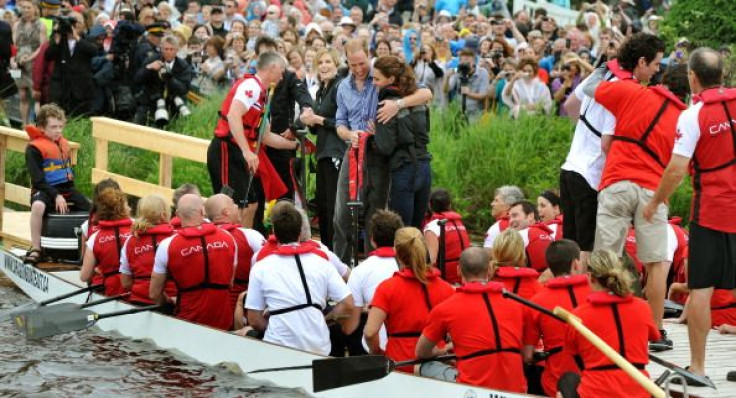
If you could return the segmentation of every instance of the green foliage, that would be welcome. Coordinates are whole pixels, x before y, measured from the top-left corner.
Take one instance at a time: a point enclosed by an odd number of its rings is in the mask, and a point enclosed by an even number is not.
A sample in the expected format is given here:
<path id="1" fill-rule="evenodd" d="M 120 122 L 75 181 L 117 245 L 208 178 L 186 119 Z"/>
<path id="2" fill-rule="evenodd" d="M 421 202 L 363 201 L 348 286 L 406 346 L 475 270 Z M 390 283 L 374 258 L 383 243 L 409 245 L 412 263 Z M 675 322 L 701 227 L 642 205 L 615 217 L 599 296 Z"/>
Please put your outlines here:
<path id="1" fill-rule="evenodd" d="M 432 116 L 430 149 L 432 153 L 433 186 L 448 189 L 453 195 L 456 209 L 465 216 L 466 223 L 471 231 L 482 233 L 493 221 L 489 211 L 496 187 L 508 184 L 519 185 L 533 202 L 542 190 L 558 187 L 559 168 L 566 158 L 573 132 L 573 126 L 568 119 L 542 116 L 524 117 L 515 121 L 505 116 L 489 115 L 470 125 L 464 125 L 458 107 L 451 107 L 440 111 L 434 110 Z M 152 183 L 158 182 L 158 157 L 155 153 L 110 143 L 109 154 L 109 169 L 114 172 Z M 65 129 L 66 138 L 82 144 L 75 169 L 77 188 L 88 196 L 92 194 L 91 170 L 94 165 L 94 141 L 91 135 L 91 123 L 87 120 L 74 119 L 70 121 Z M 209 140 L 218 117 L 217 112 L 223 97 L 218 96 L 192 109 L 193 113 L 190 117 L 173 121 L 168 130 Z M 212 194 L 206 165 L 175 158 L 173 181 L 174 187 L 186 182 L 196 183 L 204 195 Z M 29 179 L 22 154 L 10 153 L 6 169 L 6 178 L 9 182 L 29 186 Z M 692 190 L 689 183 L 684 183 L 671 199 L 671 213 L 687 219 Z M 310 176 L 310 198 L 314 193 L 314 176 Z"/>
<path id="2" fill-rule="evenodd" d="M 716 48 L 723 44 L 730 44 L 736 42 L 736 22 L 731 13 L 725 10 L 733 9 L 734 4 L 733 0 L 680 0 L 673 3 L 661 26 L 661 33 L 671 45 L 680 37 L 686 37 L 697 45 L 705 45 Z"/>

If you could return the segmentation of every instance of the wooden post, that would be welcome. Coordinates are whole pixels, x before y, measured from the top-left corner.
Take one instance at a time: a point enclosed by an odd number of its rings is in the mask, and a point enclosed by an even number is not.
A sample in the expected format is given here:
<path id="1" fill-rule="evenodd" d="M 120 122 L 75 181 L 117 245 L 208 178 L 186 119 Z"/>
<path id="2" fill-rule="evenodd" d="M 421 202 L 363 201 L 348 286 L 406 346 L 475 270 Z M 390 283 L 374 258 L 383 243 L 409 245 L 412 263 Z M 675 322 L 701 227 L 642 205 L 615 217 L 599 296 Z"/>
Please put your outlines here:
<path id="1" fill-rule="evenodd" d="M 98 170 L 108 171 L 108 140 L 100 138 L 95 138 L 95 168 L 100 169 Z"/>
<path id="2" fill-rule="evenodd" d="M 159 185 L 164 187 L 171 188 L 172 186 L 173 164 L 173 159 L 170 155 L 160 154 L 159 165 Z"/>

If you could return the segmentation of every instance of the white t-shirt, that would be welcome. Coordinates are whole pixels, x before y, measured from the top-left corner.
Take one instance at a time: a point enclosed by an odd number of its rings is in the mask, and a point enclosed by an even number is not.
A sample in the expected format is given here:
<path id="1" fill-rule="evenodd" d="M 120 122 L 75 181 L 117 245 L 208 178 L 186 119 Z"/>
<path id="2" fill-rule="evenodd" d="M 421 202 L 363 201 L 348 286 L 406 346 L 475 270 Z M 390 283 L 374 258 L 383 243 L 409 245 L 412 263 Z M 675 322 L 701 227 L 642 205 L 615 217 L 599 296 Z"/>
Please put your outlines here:
<path id="1" fill-rule="evenodd" d="M 689 158 L 693 157 L 700 135 L 699 113 L 703 105 L 703 101 L 691 106 L 680 114 L 677 125 L 677 130 L 675 143 L 673 149 L 673 154 Z"/>
<path id="2" fill-rule="evenodd" d="M 257 77 L 253 79 L 249 79 L 240 84 L 237 89 L 232 99 L 238 101 L 244 105 L 245 109 L 249 109 L 254 105 L 260 108 L 261 104 L 257 104 L 261 94 L 261 88 L 260 84 L 256 81 Z"/>
<path id="3" fill-rule="evenodd" d="M 437 236 L 438 238 L 440 235 L 440 230 L 439 223 L 438 225 L 439 220 L 433 220 L 426 224 L 423 232 L 431 232 Z"/>
<path id="4" fill-rule="evenodd" d="M 257 253 L 262 247 L 265 244 L 266 240 L 261 233 L 255 230 L 242 227 L 236 229 L 238 229 L 244 234 L 249 245 L 253 253 Z"/>
<path id="5" fill-rule="evenodd" d="M 500 228 L 500 221 L 497 221 L 488 229 L 485 238 L 483 248 L 492 248 L 493 244 L 498 236 L 503 232 Z"/>
<path id="6" fill-rule="evenodd" d="M 582 101 L 580 112 L 581 117 L 577 122 L 570 150 L 562 169 L 580 174 L 593 189 L 597 191 L 601 179 L 603 167 L 605 163 L 605 155 L 601 148 L 601 139 L 591 131 L 581 118 L 584 114 L 586 120 L 603 135 L 613 135 L 616 124 L 615 117 L 601 105 L 592 98 L 586 95 L 583 91 L 589 77 L 578 85 L 572 94 Z M 609 81 L 616 81 L 615 77 Z"/>
<path id="7" fill-rule="evenodd" d="M 349 278 L 348 282 L 348 286 L 353 296 L 354 302 L 356 307 L 366 307 L 371 303 L 377 287 L 381 283 L 387 279 L 391 278 L 393 274 L 399 270 L 396 258 L 386 257 L 370 256 L 354 269 Z M 382 349 L 386 349 L 387 335 L 384 324 L 379 331 L 379 344 Z M 363 344 L 367 351 L 367 345 L 364 339 Z M 436 220 L 434 221 L 436 226 Z"/>
<path id="8" fill-rule="evenodd" d="M 120 256 L 120 262 L 119 271 L 121 274 L 132 275 L 132 273 L 130 270 L 129 262 L 127 258 L 127 246 L 130 240 L 130 237 L 128 237 L 123 245 Z"/>
<path id="9" fill-rule="evenodd" d="M 266 309 L 278 310 L 306 303 L 304 289 L 294 256 L 284 256 L 273 254 L 254 264 L 251 270 L 249 287 L 245 305 L 247 309 L 262 311 Z M 322 312 L 312 307 L 270 317 L 264 340 L 270 342 L 328 356 L 331 348 L 330 334 Z M 350 295 L 350 290 L 332 265 L 325 259 L 315 254 L 309 253 L 300 256 L 302 265 L 313 303 L 325 308 L 328 298 L 338 302 L 343 300 Z"/>

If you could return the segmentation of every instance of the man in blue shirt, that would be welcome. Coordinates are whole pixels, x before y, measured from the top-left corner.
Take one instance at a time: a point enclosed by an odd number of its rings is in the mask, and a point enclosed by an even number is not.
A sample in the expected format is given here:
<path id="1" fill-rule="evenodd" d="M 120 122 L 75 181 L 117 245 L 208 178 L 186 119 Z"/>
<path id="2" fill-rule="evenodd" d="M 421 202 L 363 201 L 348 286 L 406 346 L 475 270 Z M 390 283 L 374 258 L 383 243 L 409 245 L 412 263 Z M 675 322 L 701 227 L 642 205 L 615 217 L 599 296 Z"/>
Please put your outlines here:
<path id="1" fill-rule="evenodd" d="M 351 142 L 352 147 L 357 147 L 360 132 L 372 131 L 372 123 L 385 123 L 394 117 L 401 108 L 426 104 L 432 100 L 432 92 L 426 88 L 421 88 L 414 93 L 400 100 L 378 101 L 378 88 L 374 86 L 369 51 L 366 43 L 360 38 L 355 38 L 344 44 L 350 75 L 339 84 L 337 95 L 336 127 L 338 135 L 343 139 Z M 338 187 L 335 207 L 334 230 L 334 252 L 346 263 L 350 264 L 350 253 L 347 242 L 350 231 L 350 215 L 347 206 L 349 199 L 348 190 L 349 176 L 347 163 L 349 150 L 344 158 L 338 179 Z M 370 174 L 372 190 L 369 194 L 364 196 L 363 217 L 367 231 L 367 222 L 375 210 L 385 207 L 388 197 L 388 169 L 386 169 L 386 177 Z M 373 166 L 380 168 L 381 165 L 370 164 L 371 155 L 370 145 L 366 150 L 366 156 L 369 164 L 364 172 L 370 173 Z M 370 239 L 365 239 L 366 253 L 370 250 Z M 377 170 L 374 174 L 381 173 Z"/>

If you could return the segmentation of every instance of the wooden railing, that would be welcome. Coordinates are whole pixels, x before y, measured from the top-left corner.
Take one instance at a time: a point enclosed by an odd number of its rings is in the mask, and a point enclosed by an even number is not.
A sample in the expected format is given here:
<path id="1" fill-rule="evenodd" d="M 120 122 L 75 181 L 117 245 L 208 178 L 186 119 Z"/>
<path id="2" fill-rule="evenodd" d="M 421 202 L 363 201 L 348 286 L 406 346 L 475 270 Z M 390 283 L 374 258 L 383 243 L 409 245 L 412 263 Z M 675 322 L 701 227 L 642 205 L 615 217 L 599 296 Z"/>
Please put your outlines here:
<path id="1" fill-rule="evenodd" d="M 3 233 L 3 209 L 6 201 L 30 207 L 31 188 L 6 182 L 6 173 L 7 151 L 11 151 L 24 153 L 29 140 L 28 135 L 23 131 L 6 127 L 0 127 L 0 234 L 4 238 L 20 240 L 20 237 L 10 237 Z M 73 165 L 77 164 L 77 155 L 80 147 L 78 143 L 70 142 L 70 157 Z"/>
<path id="2" fill-rule="evenodd" d="M 103 117 L 92 117 L 92 134 L 95 141 L 95 166 L 92 170 L 91 177 L 93 185 L 106 178 L 113 178 L 119 183 L 123 191 L 130 195 L 141 197 L 152 194 L 158 194 L 170 201 L 173 195 L 172 182 L 173 158 L 184 159 L 206 164 L 207 150 L 210 141 L 180 134 L 168 132 L 134 124 Z M 158 184 L 152 184 L 108 171 L 108 158 L 110 142 L 154 152 L 159 154 L 159 179 Z"/>

